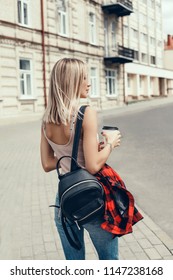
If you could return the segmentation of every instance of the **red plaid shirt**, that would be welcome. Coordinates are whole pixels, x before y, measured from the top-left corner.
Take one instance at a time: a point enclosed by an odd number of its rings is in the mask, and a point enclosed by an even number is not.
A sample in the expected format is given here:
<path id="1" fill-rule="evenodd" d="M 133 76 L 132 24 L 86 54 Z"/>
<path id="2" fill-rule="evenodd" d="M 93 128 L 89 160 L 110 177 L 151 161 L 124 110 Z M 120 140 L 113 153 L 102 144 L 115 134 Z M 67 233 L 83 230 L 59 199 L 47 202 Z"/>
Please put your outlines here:
<path id="1" fill-rule="evenodd" d="M 109 166 L 106 163 L 103 168 L 95 175 L 102 185 L 104 189 L 105 195 L 105 207 L 104 222 L 100 225 L 103 229 L 112 233 L 117 236 L 121 236 L 132 232 L 132 225 L 144 218 L 142 216 L 134 205 L 134 198 L 132 194 L 127 190 L 125 185 L 123 181 L 119 175 Z M 121 205 L 116 202 L 117 197 L 123 198 L 125 202 L 126 207 L 123 211 Z"/>

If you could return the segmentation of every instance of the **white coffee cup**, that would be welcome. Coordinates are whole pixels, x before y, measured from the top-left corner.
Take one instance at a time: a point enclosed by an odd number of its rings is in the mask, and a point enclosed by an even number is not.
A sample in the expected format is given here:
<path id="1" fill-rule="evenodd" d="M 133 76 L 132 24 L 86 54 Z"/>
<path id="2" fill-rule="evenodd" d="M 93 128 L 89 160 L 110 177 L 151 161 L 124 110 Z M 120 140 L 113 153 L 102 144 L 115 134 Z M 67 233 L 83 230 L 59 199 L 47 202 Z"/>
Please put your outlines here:
<path id="1" fill-rule="evenodd" d="M 108 133 L 112 133 L 116 130 L 119 130 L 118 127 L 110 126 L 103 126 L 102 128 L 102 132 L 106 132 L 108 135 Z M 104 136 L 103 142 L 104 140 L 105 145 L 106 144 L 106 140 Z"/>

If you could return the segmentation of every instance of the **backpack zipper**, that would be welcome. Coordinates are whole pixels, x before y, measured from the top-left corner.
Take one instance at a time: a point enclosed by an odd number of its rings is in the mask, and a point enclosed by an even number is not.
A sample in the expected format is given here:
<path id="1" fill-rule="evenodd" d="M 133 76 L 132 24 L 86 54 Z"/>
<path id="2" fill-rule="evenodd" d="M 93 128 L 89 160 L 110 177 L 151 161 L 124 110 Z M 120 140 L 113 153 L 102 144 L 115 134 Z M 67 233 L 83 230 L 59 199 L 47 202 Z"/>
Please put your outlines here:
<path id="1" fill-rule="evenodd" d="M 79 225 L 77 220 L 74 221 L 78 229 L 81 230 L 81 227 Z"/>
<path id="2" fill-rule="evenodd" d="M 82 228 L 80 227 L 78 222 L 79 222 L 87 218 L 91 215 L 95 213 L 97 211 L 102 208 L 103 205 L 101 205 L 101 206 L 92 212 L 81 219 L 77 221 L 77 220 L 74 221 L 76 225 L 79 230 Z"/>
<path id="3" fill-rule="evenodd" d="M 102 205 L 96 209 L 89 214 L 82 218 L 83 219 L 78 220 L 78 222 L 79 222 L 87 218 L 91 215 L 98 211 L 98 210 L 102 208 L 103 205 Z"/>
<path id="4" fill-rule="evenodd" d="M 81 184 L 81 182 L 79 182 L 73 185 L 64 192 L 61 197 L 61 202 L 63 198 L 66 193 L 73 188 L 80 184 Z M 102 185 L 98 182 L 95 180 L 90 179 L 82 181 L 82 183 L 88 182 L 94 182 L 101 186 L 102 189 Z"/>

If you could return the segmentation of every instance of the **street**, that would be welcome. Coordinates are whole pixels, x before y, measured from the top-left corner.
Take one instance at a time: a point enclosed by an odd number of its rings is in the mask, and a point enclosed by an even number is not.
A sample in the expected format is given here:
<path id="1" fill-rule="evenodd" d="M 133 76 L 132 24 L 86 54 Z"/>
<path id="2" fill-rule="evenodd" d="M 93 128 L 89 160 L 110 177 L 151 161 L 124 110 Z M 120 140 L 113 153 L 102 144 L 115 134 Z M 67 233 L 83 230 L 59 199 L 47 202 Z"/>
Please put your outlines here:
<path id="1" fill-rule="evenodd" d="M 104 124 L 108 124 L 118 126 L 123 136 L 121 146 L 114 151 L 110 160 L 110 164 L 117 170 L 124 180 L 128 189 L 132 191 L 136 199 L 137 203 L 155 222 L 173 238 L 173 174 L 172 170 L 173 162 L 173 131 L 172 127 L 173 121 L 173 104 L 171 104 L 132 113 L 114 117 L 114 119 L 109 117 L 104 119 Z"/>
<path id="2" fill-rule="evenodd" d="M 34 255 L 38 259 L 63 259 L 63 252 L 58 238 L 53 219 L 54 215 L 53 210 L 49 208 L 49 204 L 54 204 L 55 196 L 57 189 L 57 176 L 56 172 L 45 173 L 41 167 L 39 146 L 40 140 L 40 127 L 41 121 L 33 121 L 0 126 L 1 131 L 0 138 L 0 153 L 1 157 L 0 166 L 0 245 L 0 255 L 5 259 L 32 259 Z M 133 194 L 136 200 L 137 205 L 158 225 L 173 239 L 173 233 L 172 229 L 173 223 L 173 192 L 172 185 L 173 177 L 172 173 L 173 159 L 173 132 L 172 128 L 173 114 L 173 104 L 159 106 L 143 110 L 109 116 L 102 115 L 102 124 L 116 125 L 120 129 L 123 136 L 121 146 L 117 148 L 113 152 L 108 163 L 119 173 L 125 182 L 127 187 Z M 125 251 L 125 257 L 130 257 Z M 128 250 L 126 245 L 124 250 Z M 143 254 L 140 258 L 144 258 Z"/>

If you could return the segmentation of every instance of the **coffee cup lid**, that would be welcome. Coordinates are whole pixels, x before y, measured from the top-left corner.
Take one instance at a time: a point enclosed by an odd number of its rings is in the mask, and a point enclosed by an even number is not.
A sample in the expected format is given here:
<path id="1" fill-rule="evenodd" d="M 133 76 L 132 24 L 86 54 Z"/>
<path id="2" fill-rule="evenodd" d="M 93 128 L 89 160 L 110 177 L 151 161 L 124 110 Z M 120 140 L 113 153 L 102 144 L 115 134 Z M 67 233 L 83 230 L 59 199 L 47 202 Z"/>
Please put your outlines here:
<path id="1" fill-rule="evenodd" d="M 110 126 L 104 126 L 103 125 L 102 130 L 118 130 L 118 127 Z"/>

